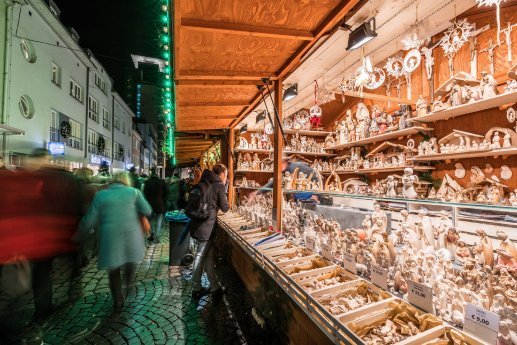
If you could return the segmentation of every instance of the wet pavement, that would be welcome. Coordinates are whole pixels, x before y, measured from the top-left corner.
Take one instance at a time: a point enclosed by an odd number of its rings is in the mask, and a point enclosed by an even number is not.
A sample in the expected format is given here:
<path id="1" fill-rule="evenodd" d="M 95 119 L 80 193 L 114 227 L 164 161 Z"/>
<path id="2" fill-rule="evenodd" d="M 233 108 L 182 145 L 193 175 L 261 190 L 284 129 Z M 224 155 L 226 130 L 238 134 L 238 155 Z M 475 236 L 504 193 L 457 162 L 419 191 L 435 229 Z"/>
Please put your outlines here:
<path id="1" fill-rule="evenodd" d="M 276 344 L 274 332 L 260 327 L 252 316 L 251 298 L 230 265 L 222 261 L 217 270 L 220 281 L 228 288 L 228 292 L 221 300 L 215 301 L 208 295 L 197 301 L 191 298 L 190 270 L 183 270 L 179 276 L 169 278 L 168 256 L 169 248 L 166 231 L 162 233 L 161 244 L 148 244 L 145 261 L 138 265 L 136 290 L 129 295 L 121 313 L 117 314 L 113 312 L 111 295 L 109 290 L 107 272 L 98 269 L 94 258 L 81 271 L 78 283 L 69 284 L 72 272 L 70 262 L 67 258 L 55 259 L 53 268 L 54 300 L 57 310 L 49 317 L 36 323 L 30 321 L 33 313 L 32 294 L 28 293 L 18 300 L 7 304 L 0 299 L 2 314 L 0 320 L 3 330 L 0 344 Z"/>

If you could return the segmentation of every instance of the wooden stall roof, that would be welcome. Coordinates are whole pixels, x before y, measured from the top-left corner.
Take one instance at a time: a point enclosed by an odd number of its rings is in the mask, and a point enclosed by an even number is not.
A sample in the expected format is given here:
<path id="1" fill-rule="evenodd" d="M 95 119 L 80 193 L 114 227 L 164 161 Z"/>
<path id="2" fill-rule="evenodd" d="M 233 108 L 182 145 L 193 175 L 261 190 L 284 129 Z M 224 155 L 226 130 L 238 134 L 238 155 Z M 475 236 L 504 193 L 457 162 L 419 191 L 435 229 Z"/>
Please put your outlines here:
<path id="1" fill-rule="evenodd" d="M 256 87 L 262 77 L 269 77 L 273 80 L 284 77 L 299 65 L 301 57 L 315 44 L 317 40 L 338 24 L 351 9 L 358 4 L 360 0 L 205 0 L 175 0 L 174 5 L 174 37 L 176 98 L 177 102 L 176 123 L 177 130 L 183 132 L 202 132 L 208 130 L 233 127 L 260 101 L 260 94 Z M 187 155 L 179 144 L 176 150 L 178 156 Z"/>

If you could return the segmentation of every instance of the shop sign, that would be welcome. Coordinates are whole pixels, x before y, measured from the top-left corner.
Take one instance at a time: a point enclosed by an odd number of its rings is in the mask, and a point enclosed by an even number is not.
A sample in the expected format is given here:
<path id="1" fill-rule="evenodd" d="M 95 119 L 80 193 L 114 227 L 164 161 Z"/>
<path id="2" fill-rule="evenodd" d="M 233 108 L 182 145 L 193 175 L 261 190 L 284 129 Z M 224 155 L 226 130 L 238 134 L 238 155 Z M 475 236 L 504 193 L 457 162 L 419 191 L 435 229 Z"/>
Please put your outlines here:
<path id="1" fill-rule="evenodd" d="M 385 269 L 379 266 L 374 265 L 376 266 L 372 266 L 371 275 L 371 282 L 375 285 L 381 288 L 381 289 L 388 290 L 388 271 Z"/>
<path id="2" fill-rule="evenodd" d="M 435 314 L 434 313 L 433 295 L 431 287 L 409 280 L 407 281 L 408 289 L 408 301 L 412 304 L 421 309 L 429 313 Z"/>
<path id="3" fill-rule="evenodd" d="M 306 248 L 313 252 L 314 252 L 315 248 L 315 238 L 310 236 L 307 236 L 306 239 Z"/>
<path id="4" fill-rule="evenodd" d="M 102 162 L 106 162 L 110 167 L 112 162 L 104 157 L 92 154 L 90 157 L 90 163 L 96 165 L 101 165 Z"/>
<path id="5" fill-rule="evenodd" d="M 322 244 L 321 247 L 322 251 L 321 255 L 326 259 L 332 262 L 333 261 L 331 251 L 331 245 L 329 244 Z"/>
<path id="6" fill-rule="evenodd" d="M 65 143 L 63 142 L 49 142 L 48 145 L 48 150 L 51 155 L 64 155 L 65 153 Z"/>
<path id="7" fill-rule="evenodd" d="M 466 302 L 464 318 L 464 331 L 473 335 L 489 343 L 494 344 L 496 343 L 500 322 L 500 316 L 483 308 L 477 306 Z"/>
<path id="8" fill-rule="evenodd" d="M 344 252 L 343 255 L 343 267 L 350 272 L 354 274 L 357 274 L 356 260 L 354 255 L 353 254 Z"/>

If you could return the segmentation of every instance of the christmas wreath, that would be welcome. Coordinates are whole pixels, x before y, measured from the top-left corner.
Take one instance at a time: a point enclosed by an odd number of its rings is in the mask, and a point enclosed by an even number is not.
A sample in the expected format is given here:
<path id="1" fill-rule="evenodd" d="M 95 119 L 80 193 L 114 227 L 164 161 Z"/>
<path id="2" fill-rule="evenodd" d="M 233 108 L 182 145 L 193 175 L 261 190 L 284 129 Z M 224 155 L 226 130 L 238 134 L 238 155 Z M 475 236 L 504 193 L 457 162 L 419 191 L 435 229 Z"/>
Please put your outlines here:
<path id="1" fill-rule="evenodd" d="M 69 122 L 67 121 L 62 121 L 60 125 L 60 133 L 63 137 L 64 138 L 68 138 L 71 134 L 71 126 Z"/>
<path id="2" fill-rule="evenodd" d="M 105 149 L 105 140 L 101 135 L 98 139 L 97 143 L 97 147 L 100 152 L 104 151 Z"/>

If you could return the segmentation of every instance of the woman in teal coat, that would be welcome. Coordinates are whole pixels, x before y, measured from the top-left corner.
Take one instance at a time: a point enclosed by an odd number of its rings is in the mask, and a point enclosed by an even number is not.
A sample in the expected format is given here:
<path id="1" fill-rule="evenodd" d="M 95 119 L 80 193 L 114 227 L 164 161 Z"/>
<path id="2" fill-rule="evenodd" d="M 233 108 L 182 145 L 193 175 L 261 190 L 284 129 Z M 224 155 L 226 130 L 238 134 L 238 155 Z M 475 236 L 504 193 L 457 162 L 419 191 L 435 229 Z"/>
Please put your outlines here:
<path id="1" fill-rule="evenodd" d="M 98 192 L 95 196 L 87 213 L 82 219 L 79 226 L 80 232 L 84 234 L 90 232 L 94 228 L 98 229 L 99 248 L 98 263 L 99 268 L 109 270 L 109 278 L 115 309 L 120 311 L 124 302 L 124 296 L 122 290 L 121 267 L 125 266 L 126 295 L 133 283 L 135 272 L 135 263 L 144 259 L 145 245 L 144 236 L 139 218 L 140 215 L 150 216 L 152 209 L 139 190 L 131 187 L 129 175 L 124 172 L 115 175 L 108 188 Z"/>

